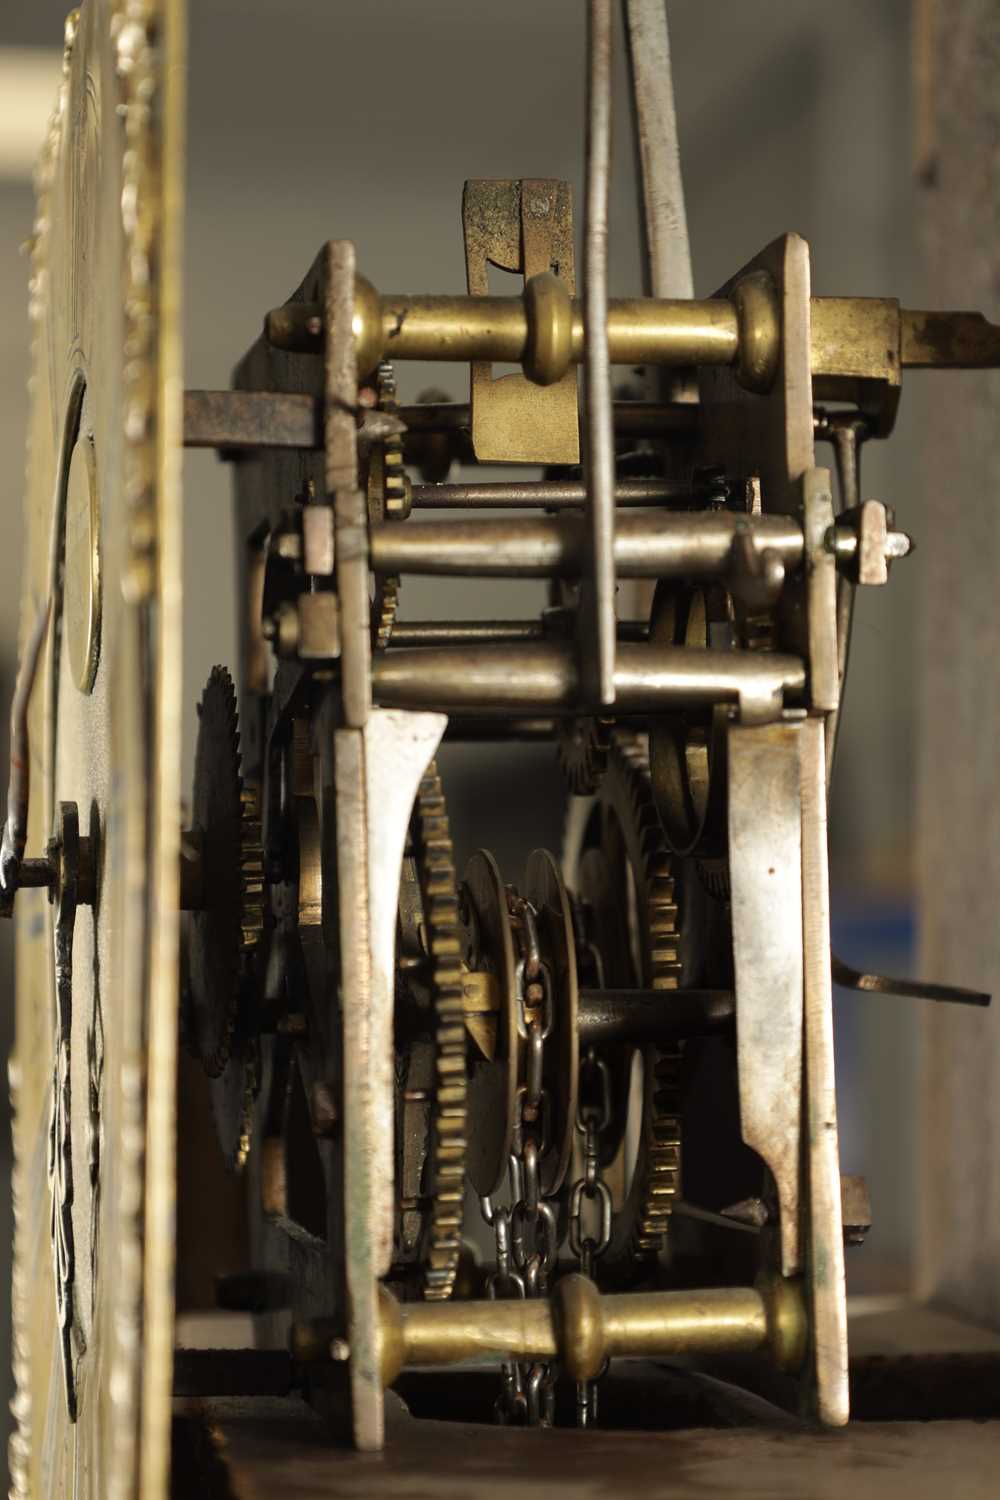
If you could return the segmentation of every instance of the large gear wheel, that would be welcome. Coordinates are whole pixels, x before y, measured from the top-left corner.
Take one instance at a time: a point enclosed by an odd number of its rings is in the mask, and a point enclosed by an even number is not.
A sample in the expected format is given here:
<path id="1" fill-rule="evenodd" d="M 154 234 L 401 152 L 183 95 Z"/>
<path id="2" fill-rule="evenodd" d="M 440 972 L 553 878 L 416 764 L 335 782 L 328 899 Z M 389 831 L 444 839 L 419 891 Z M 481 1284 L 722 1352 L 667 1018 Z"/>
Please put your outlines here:
<path id="1" fill-rule="evenodd" d="M 605 982 L 668 991 L 679 988 L 683 974 L 679 909 L 679 863 L 666 847 L 654 802 L 645 747 L 636 737 L 614 737 L 597 802 L 597 841 L 581 860 L 582 896 L 600 868 L 605 900 L 612 903 L 603 920 Z M 680 1189 L 681 1131 L 679 1088 L 680 1050 L 649 1045 L 642 1048 L 642 1112 L 637 1154 L 631 1180 L 615 1218 L 612 1239 L 601 1264 L 613 1279 L 639 1276 L 650 1258 L 664 1248 L 673 1202 Z"/>
<path id="2" fill-rule="evenodd" d="M 403 1154 L 416 1148 L 416 1160 L 408 1172 L 420 1184 L 416 1199 L 404 1196 L 400 1201 L 396 1248 L 408 1243 L 415 1261 L 418 1289 L 426 1300 L 445 1300 L 453 1292 L 461 1252 L 467 1136 L 467 1074 L 459 909 L 453 847 L 441 780 L 433 761 L 421 780 L 413 810 L 400 899 L 401 950 L 408 949 L 430 996 L 425 1028 L 430 1041 L 412 1037 L 399 1068 L 399 1132 Z"/>
<path id="3" fill-rule="evenodd" d="M 200 855 L 202 896 L 191 916 L 188 950 L 191 1042 L 211 1081 L 212 1107 L 226 1164 L 238 1169 L 244 1162 L 249 1148 L 250 1117 L 256 1080 L 254 1040 L 242 1033 L 241 1002 L 248 958 L 259 942 L 263 926 L 263 862 L 260 825 L 254 793 L 243 786 L 235 686 L 225 667 L 214 667 L 200 701 L 192 806 L 192 834 Z"/>

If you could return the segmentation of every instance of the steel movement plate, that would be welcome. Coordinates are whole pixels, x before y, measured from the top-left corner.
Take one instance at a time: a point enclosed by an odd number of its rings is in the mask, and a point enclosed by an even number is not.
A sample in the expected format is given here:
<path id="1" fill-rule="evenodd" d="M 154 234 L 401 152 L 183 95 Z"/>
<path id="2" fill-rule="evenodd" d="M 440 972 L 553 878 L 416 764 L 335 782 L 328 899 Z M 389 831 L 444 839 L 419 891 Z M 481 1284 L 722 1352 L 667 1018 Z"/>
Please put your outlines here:
<path id="1" fill-rule="evenodd" d="M 31 300 L 33 343 L 21 639 L 50 599 L 49 635 L 31 706 L 30 854 L 43 854 L 60 801 L 77 803 L 81 833 L 97 850 L 96 902 L 78 910 L 73 943 L 71 1018 L 56 1028 L 53 914 L 43 891 L 24 890 L 17 899 L 16 1044 L 9 1071 L 15 1112 L 14 1435 L 10 1444 L 12 1495 L 38 1497 L 166 1497 L 171 1383 L 181 666 L 179 469 L 181 394 L 179 311 L 183 21 L 181 0 L 86 0 L 67 22 L 63 81 L 38 170 Z"/>

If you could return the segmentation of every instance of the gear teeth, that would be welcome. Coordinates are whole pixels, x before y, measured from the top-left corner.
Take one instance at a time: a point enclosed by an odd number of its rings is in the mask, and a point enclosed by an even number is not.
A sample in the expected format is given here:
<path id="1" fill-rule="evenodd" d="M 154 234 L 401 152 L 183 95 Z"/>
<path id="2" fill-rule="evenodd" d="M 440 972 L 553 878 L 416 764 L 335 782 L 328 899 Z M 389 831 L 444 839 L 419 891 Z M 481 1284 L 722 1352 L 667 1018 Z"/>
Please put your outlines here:
<path id="1" fill-rule="evenodd" d="M 560 727 L 556 745 L 557 758 L 572 794 L 579 796 L 589 796 L 597 793 L 606 770 L 612 735 L 612 721 L 595 717 L 572 719 Z"/>
<path id="2" fill-rule="evenodd" d="M 229 672 L 224 666 L 217 664 L 212 669 L 198 708 L 199 734 L 209 732 L 205 725 L 214 725 L 214 717 L 205 713 L 214 701 L 220 722 L 218 728 L 228 743 L 232 778 L 242 803 L 241 757 L 239 752 L 238 715 L 235 685 Z M 238 1015 L 240 981 L 238 962 L 234 967 L 230 993 L 219 999 L 225 1008 L 220 1035 L 214 1052 L 202 1058 L 203 1067 L 210 1078 L 220 1078 L 230 1060 Z M 237 947 L 242 949 L 242 912 Z"/>
<path id="3" fill-rule="evenodd" d="M 716 858 L 702 858 L 697 860 L 696 864 L 699 877 L 706 890 L 717 901 L 728 903 L 731 899 L 731 884 L 728 858 L 723 856 Z"/>
<path id="4" fill-rule="evenodd" d="M 371 625 L 374 647 L 378 650 L 385 649 L 388 645 L 398 612 L 400 581 L 399 575 L 389 575 L 376 580 L 376 592 L 371 611 Z"/>
<path id="5" fill-rule="evenodd" d="M 402 520 L 408 518 L 412 502 L 409 479 L 405 472 L 402 439 L 399 435 L 386 439 L 383 446 L 384 490 L 385 520 Z M 398 404 L 394 369 L 390 362 L 384 361 L 378 366 L 377 379 L 378 404 L 380 410 L 387 412 L 398 412 Z"/>
<path id="6" fill-rule="evenodd" d="M 240 877 L 241 881 L 241 945 L 244 953 L 251 951 L 260 939 L 264 924 L 264 882 L 262 836 L 262 826 L 258 815 L 256 795 L 249 789 L 241 785 Z"/>
<path id="7" fill-rule="evenodd" d="M 676 862 L 665 845 L 654 801 L 647 751 L 636 736 L 615 735 L 609 751 L 603 794 L 617 809 L 624 830 L 626 816 L 635 841 L 628 849 L 643 910 L 643 927 L 646 936 L 643 983 L 656 990 L 677 990 L 682 976 Z M 644 1115 L 642 1141 L 635 1170 L 643 1174 L 636 1214 L 626 1253 L 631 1257 L 655 1254 L 663 1248 L 674 1201 L 680 1191 L 681 1147 L 679 1076 L 681 1050 L 647 1046 L 643 1053 L 644 1068 L 653 1070 L 644 1080 Z"/>
<path id="8" fill-rule="evenodd" d="M 250 1150 L 252 1110 L 258 1084 L 255 1065 L 249 1055 L 234 1059 L 233 1050 L 238 1020 L 243 958 L 256 948 L 264 927 L 264 882 L 262 830 L 254 792 L 243 785 L 237 697 L 234 681 L 225 666 L 214 666 L 198 707 L 199 724 L 214 723 L 213 717 L 206 718 L 205 708 L 214 701 L 219 720 L 218 731 L 228 738 L 232 782 L 239 796 L 239 839 L 236 854 L 240 891 L 239 916 L 236 924 L 233 978 L 230 993 L 224 998 L 225 1013 L 218 1045 L 211 1055 L 202 1059 L 208 1077 L 219 1080 L 229 1066 L 240 1066 L 243 1071 L 243 1085 L 237 1141 L 234 1153 L 228 1157 L 231 1166 L 242 1168 Z"/>
<path id="9" fill-rule="evenodd" d="M 409 515 L 412 502 L 411 485 L 404 466 L 402 437 L 395 436 L 386 439 L 381 446 L 382 506 L 383 518 L 387 520 L 403 520 Z M 376 650 L 386 649 L 398 612 L 400 581 L 399 575 L 376 576 L 374 597 L 371 612 L 371 630 L 373 645 Z M 384 361 L 378 367 L 376 382 L 379 409 L 385 412 L 398 412 L 398 406 L 394 370 L 391 363 Z"/>
<path id="10" fill-rule="evenodd" d="M 433 761 L 420 781 L 411 826 L 411 843 L 420 873 L 435 1022 L 435 1060 L 428 1169 L 430 1201 L 424 1240 L 423 1291 L 426 1300 L 446 1300 L 453 1292 L 461 1248 L 467 1139 L 467 1072 L 458 898 L 453 846 L 440 777 Z"/>

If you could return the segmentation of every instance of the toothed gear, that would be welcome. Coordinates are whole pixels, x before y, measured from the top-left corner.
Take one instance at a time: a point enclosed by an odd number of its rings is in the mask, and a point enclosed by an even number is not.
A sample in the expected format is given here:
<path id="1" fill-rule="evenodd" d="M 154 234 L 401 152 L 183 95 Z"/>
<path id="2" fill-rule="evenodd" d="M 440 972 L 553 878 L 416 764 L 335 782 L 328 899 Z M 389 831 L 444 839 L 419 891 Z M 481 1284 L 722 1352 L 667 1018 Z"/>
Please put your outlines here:
<path id="1" fill-rule="evenodd" d="M 402 437 L 397 435 L 386 439 L 373 450 L 370 460 L 368 486 L 369 512 L 372 520 L 404 520 L 410 515 L 412 491 L 404 466 Z M 371 609 L 371 626 L 373 646 L 378 650 L 388 646 L 398 607 L 400 580 L 399 575 L 375 575 L 375 586 Z M 398 413 L 395 376 L 392 364 L 384 360 L 378 367 L 376 385 L 378 410 L 391 413 Z"/>
<path id="2" fill-rule="evenodd" d="M 572 718 L 560 726 L 556 746 L 559 763 L 572 795 L 589 797 L 597 792 L 606 770 L 613 728 L 613 722 L 601 717 Z"/>
<path id="3" fill-rule="evenodd" d="M 404 465 L 402 436 L 398 434 L 385 440 L 382 445 L 384 499 L 383 503 L 385 520 L 403 520 L 409 516 L 412 502 L 411 486 Z M 384 361 L 378 367 L 376 382 L 379 410 L 397 415 L 399 410 L 394 370 L 391 363 Z"/>
<path id="4" fill-rule="evenodd" d="M 376 579 L 375 595 L 371 608 L 371 624 L 373 645 L 376 650 L 384 649 L 388 646 L 398 611 L 400 580 L 398 575 L 390 575 Z"/>
<path id="5" fill-rule="evenodd" d="M 253 1040 L 240 1034 L 241 995 L 248 959 L 260 940 L 264 920 L 262 840 L 255 796 L 242 782 L 236 692 L 231 676 L 223 666 L 214 667 L 200 701 L 192 807 L 192 829 L 200 846 L 204 905 L 191 914 L 188 954 L 192 1043 L 212 1081 L 212 1106 L 224 1155 L 231 1166 L 241 1166 L 249 1148 L 249 1123 L 256 1083 Z"/>
<path id="6" fill-rule="evenodd" d="M 711 881 L 727 855 L 726 785 L 727 709 L 717 704 L 707 719 L 700 714 L 679 713 L 656 715 L 649 729 L 649 759 L 653 794 L 668 848 L 679 857 L 694 856 L 705 864 L 706 888 L 715 894 Z M 733 642 L 733 601 L 722 588 L 693 587 L 662 579 L 657 585 L 650 614 L 649 639 L 652 645 L 710 649 L 716 629 L 723 632 Z"/>
<path id="7" fill-rule="evenodd" d="M 602 816 L 602 843 L 605 849 L 627 860 L 635 882 L 635 930 L 631 966 L 640 968 L 631 982 L 656 990 L 677 990 L 682 978 L 678 892 L 679 863 L 665 844 L 654 802 L 646 748 L 638 738 L 615 735 L 609 750 L 607 770 L 597 799 Z M 673 1203 L 679 1192 L 681 1167 L 681 1133 L 679 1083 L 680 1049 L 648 1045 L 643 1048 L 643 1114 L 637 1158 L 627 1197 L 615 1220 L 611 1243 L 602 1263 L 613 1275 L 635 1275 L 647 1259 L 663 1249 Z M 619 830 L 623 848 L 614 849 Z"/>
<path id="8" fill-rule="evenodd" d="M 467 1130 L 467 1068 L 462 976 L 462 948 L 454 854 L 441 780 L 432 761 L 420 783 L 410 824 L 410 850 L 419 887 L 422 937 L 431 1001 L 432 1058 L 429 1081 L 429 1127 L 421 1199 L 424 1209 L 418 1250 L 420 1288 L 426 1300 L 445 1300 L 452 1294 L 459 1265 L 463 1217 Z"/>

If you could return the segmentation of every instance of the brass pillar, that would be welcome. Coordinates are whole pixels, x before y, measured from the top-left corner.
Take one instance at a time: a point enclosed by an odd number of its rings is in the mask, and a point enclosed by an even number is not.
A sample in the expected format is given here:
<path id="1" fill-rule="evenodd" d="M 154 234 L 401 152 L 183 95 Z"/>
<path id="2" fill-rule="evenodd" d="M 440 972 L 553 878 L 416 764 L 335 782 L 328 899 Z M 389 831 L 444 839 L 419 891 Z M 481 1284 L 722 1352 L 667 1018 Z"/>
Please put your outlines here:
<path id="1" fill-rule="evenodd" d="M 763 1353 L 780 1369 L 797 1370 L 804 1356 L 806 1333 L 805 1309 L 799 1284 L 779 1277 L 762 1278 L 755 1287 L 601 1295 L 593 1282 L 574 1272 L 558 1280 L 551 1298 L 501 1301 L 399 1303 L 384 1287 L 381 1294 L 382 1379 L 390 1386 L 404 1368 L 416 1366 L 446 1366 L 490 1356 L 498 1360 L 559 1361 L 570 1377 L 581 1381 L 596 1377 L 607 1357 L 659 1357 L 714 1353 Z"/>

